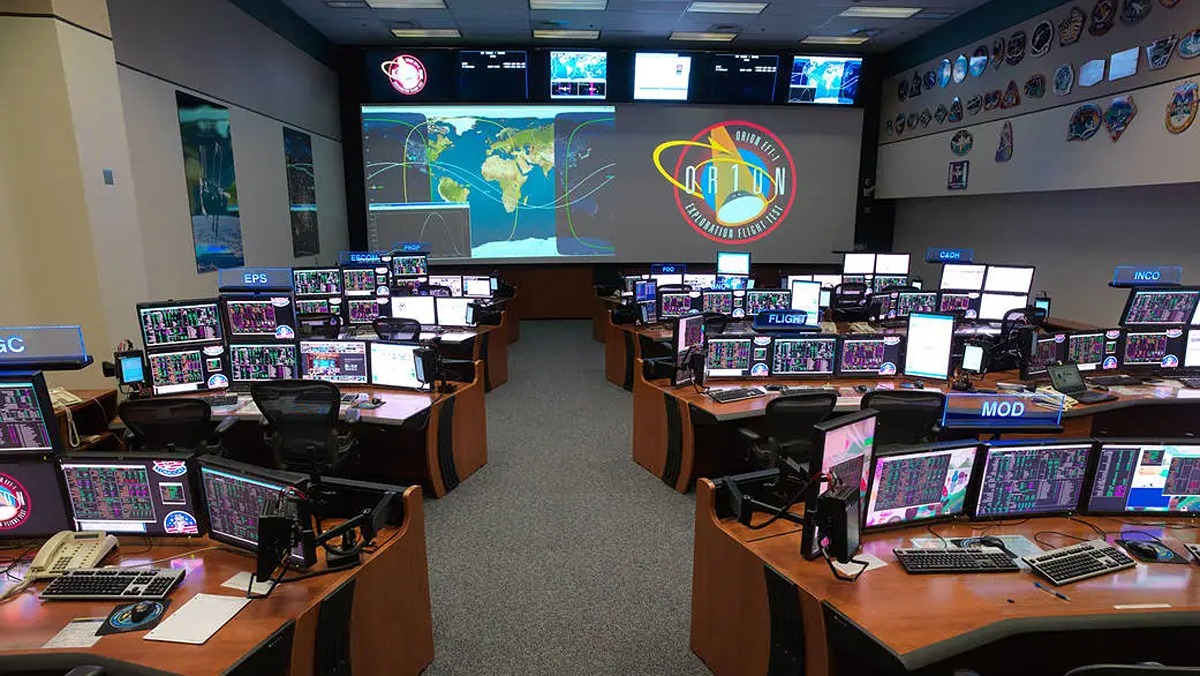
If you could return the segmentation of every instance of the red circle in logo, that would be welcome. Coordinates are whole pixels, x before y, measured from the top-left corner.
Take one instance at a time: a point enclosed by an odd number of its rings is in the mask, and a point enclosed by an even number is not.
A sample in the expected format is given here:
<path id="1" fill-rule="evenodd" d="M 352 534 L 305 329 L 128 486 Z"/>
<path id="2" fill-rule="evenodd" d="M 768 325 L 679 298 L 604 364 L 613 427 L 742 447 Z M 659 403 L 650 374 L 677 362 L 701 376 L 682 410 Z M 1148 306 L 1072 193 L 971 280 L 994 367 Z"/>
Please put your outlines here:
<path id="1" fill-rule="evenodd" d="M 676 186 L 674 191 L 677 207 L 684 219 L 696 232 L 713 241 L 726 244 L 746 244 L 762 238 L 774 231 L 786 217 L 793 205 L 796 195 L 796 190 L 789 190 L 789 196 L 786 204 L 772 223 L 760 232 L 748 237 L 740 238 L 727 238 L 714 235 L 698 225 L 684 207 L 680 191 Z M 716 128 L 744 127 L 761 134 L 772 142 L 780 151 L 786 167 L 790 173 L 788 180 L 795 184 L 796 167 L 793 158 L 786 146 L 774 133 L 761 125 L 743 120 L 731 120 L 712 124 L 693 137 L 691 141 L 700 141 Z M 685 148 L 675 165 L 674 174 L 677 178 L 682 170 L 688 152 L 692 148 Z"/>
<path id="2" fill-rule="evenodd" d="M 10 530 L 23 524 L 29 518 L 31 505 L 28 492 L 22 484 L 14 478 L 6 474 L 0 473 L 0 530 Z"/>
<path id="3" fill-rule="evenodd" d="M 426 67 L 417 57 L 407 54 L 403 54 L 382 63 L 381 68 L 387 77 L 391 86 L 398 92 L 407 96 L 416 94 L 423 90 L 427 82 L 428 74 Z"/>

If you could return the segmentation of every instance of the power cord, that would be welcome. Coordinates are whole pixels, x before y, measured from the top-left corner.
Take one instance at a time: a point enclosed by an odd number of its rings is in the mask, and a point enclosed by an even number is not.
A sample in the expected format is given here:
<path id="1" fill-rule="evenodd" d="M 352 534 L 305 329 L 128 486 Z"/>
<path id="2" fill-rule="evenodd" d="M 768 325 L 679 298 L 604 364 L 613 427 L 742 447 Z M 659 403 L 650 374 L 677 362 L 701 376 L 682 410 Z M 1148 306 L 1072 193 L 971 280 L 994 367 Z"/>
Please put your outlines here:
<path id="1" fill-rule="evenodd" d="M 1081 543 L 1088 539 L 1081 537 L 1056 531 L 1040 531 L 1034 534 L 1034 541 L 1043 546 L 1052 549 L 1056 549 L 1059 547 L 1040 538 L 1043 535 L 1055 535 L 1071 539 Z"/>
<path id="2" fill-rule="evenodd" d="M 854 563 L 860 566 L 859 570 L 852 575 L 845 575 L 840 572 L 834 564 L 825 546 L 821 545 L 820 548 L 821 553 L 834 577 L 839 580 L 854 583 L 870 565 L 868 562 L 855 558 L 851 558 L 850 563 Z"/>
<path id="3" fill-rule="evenodd" d="M 745 526 L 751 530 L 760 530 L 770 525 L 789 512 L 790 508 L 798 501 L 811 486 L 814 481 L 825 476 L 822 474 L 811 476 L 792 496 L 787 502 L 783 505 L 766 521 L 760 524 Z"/>
<path id="4" fill-rule="evenodd" d="M 938 538 L 941 542 L 943 546 L 943 549 L 950 549 L 950 544 L 948 540 L 934 529 L 932 525 L 927 525 L 926 530 L 931 534 Z"/>
<path id="5" fill-rule="evenodd" d="M 1074 522 L 1079 523 L 1089 528 L 1098 535 L 1100 536 L 1101 540 L 1107 541 L 1108 533 L 1102 528 L 1090 522 L 1074 516 L 1068 516 L 1067 519 Z"/>

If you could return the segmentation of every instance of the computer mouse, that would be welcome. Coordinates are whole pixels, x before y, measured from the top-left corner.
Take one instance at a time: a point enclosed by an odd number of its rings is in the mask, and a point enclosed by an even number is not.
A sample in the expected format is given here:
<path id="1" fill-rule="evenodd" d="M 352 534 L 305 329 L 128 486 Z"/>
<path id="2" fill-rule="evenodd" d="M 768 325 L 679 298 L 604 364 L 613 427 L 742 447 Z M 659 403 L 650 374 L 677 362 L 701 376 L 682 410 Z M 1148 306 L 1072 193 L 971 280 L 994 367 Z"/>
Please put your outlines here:
<path id="1" fill-rule="evenodd" d="M 157 603 L 150 601 L 142 601 L 134 605 L 130 612 L 130 621 L 135 624 L 139 624 L 144 621 L 154 613 L 157 609 Z"/>
<path id="2" fill-rule="evenodd" d="M 380 406 L 384 404 L 384 400 L 377 397 L 371 397 L 370 403 L 375 406 Z"/>
<path id="3" fill-rule="evenodd" d="M 981 536 L 971 539 L 980 546 L 985 546 L 1004 549 L 1005 547 L 1004 543 L 1000 538 L 993 536 Z"/>
<path id="4" fill-rule="evenodd" d="M 1125 546 L 1129 551 L 1145 559 L 1152 560 L 1158 560 L 1160 557 L 1159 551 L 1153 543 L 1140 541 L 1126 541 Z"/>
<path id="5" fill-rule="evenodd" d="M 779 392 L 785 390 L 784 386 L 775 384 L 765 385 L 766 390 L 774 392 Z"/>

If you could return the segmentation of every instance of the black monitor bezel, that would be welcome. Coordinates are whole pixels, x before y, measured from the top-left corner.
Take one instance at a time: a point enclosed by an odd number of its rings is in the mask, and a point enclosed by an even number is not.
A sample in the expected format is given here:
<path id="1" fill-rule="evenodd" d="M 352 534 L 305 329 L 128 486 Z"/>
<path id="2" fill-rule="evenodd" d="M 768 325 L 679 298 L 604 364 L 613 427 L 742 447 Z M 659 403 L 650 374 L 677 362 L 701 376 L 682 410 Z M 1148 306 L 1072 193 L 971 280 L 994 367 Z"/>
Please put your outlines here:
<path id="1" fill-rule="evenodd" d="M 1020 439 L 1009 441 L 987 443 L 981 444 L 981 455 L 977 457 L 976 474 L 973 480 L 973 487 L 968 497 L 968 516 L 971 521 L 1000 521 L 1008 519 L 1022 519 L 1059 516 L 1068 516 L 1079 512 L 1083 494 L 1082 488 L 1074 506 L 1069 509 L 1055 511 L 981 516 L 978 514 L 979 502 L 988 456 L 992 449 L 1029 447 L 1074 446 L 1087 444 L 1090 448 L 1081 485 L 1086 488 L 1088 479 L 1087 472 L 1096 453 L 1096 439 L 1089 437 L 1063 438 Z"/>
<path id="2" fill-rule="evenodd" d="M 1192 318 L 1196 316 L 1197 309 L 1200 305 L 1200 286 L 1144 287 L 1131 287 L 1121 314 L 1119 325 L 1123 328 L 1148 329 L 1154 328 L 1180 326 L 1188 327 L 1196 325 L 1191 324 Z M 1127 320 L 1134 300 L 1140 292 L 1191 292 L 1196 299 L 1193 304 L 1191 314 L 1184 322 L 1143 323 L 1132 323 Z"/>
<path id="3" fill-rule="evenodd" d="M 193 516 L 197 522 L 198 532 L 194 534 L 174 533 L 140 533 L 121 531 L 115 535 L 179 539 L 200 537 L 208 534 L 207 511 L 202 501 L 198 484 L 199 467 L 195 453 L 187 452 L 77 451 L 64 454 L 57 459 L 56 463 L 72 529 L 77 532 L 101 532 L 99 531 L 83 531 L 78 529 L 62 464 L 101 462 L 125 462 L 149 464 L 155 460 L 175 460 L 184 462 L 187 467 L 187 480 L 192 499 Z"/>
<path id="4" fill-rule="evenodd" d="M 370 365 L 370 353 L 369 340 L 361 339 L 310 339 L 297 340 L 297 357 L 298 379 L 315 381 L 328 382 L 338 387 L 369 387 L 371 378 Z M 340 382 L 330 381 L 319 378 L 308 378 L 304 375 L 302 342 L 334 343 L 362 343 L 364 346 L 365 382 Z"/>
<path id="5" fill-rule="evenodd" d="M 216 344 L 223 344 L 226 339 L 223 312 L 218 297 L 183 300 L 173 300 L 157 302 L 144 302 L 135 304 L 135 312 L 137 319 L 143 347 L 149 353 L 154 353 L 178 351 L 182 348 L 199 348 Z M 149 345 L 145 328 L 142 318 L 142 312 L 146 310 L 174 308 L 209 304 L 213 305 L 217 315 L 218 325 L 222 333 L 220 337 L 178 343 Z"/>
<path id="6" fill-rule="evenodd" d="M 38 407 L 45 426 L 50 449 L 0 449 L 0 458 L 18 458 L 24 456 L 58 456 L 66 451 L 61 435 L 61 431 L 50 395 L 44 372 L 39 370 L 0 371 L 0 384 L 30 382 L 38 401 Z M 147 382 L 150 374 L 146 372 Z"/>
<path id="7" fill-rule="evenodd" d="M 944 263 L 942 266 L 942 272 L 939 278 L 939 282 L 938 291 L 964 292 L 971 292 L 982 293 L 986 282 L 988 264 L 980 263 L 973 263 L 954 262 L 952 263 Z M 978 289 L 954 287 L 946 287 L 943 283 L 945 272 L 945 268 L 949 266 L 959 266 L 984 267 L 984 277 Z"/>
<path id="8" fill-rule="evenodd" d="M 0 472 L 7 465 L 45 465 L 49 467 L 58 491 L 57 495 L 59 506 L 64 517 L 63 526 L 60 530 L 15 533 L 11 534 L 0 531 L 0 541 L 14 541 L 43 538 L 51 536 L 63 530 L 72 530 L 74 522 L 63 476 L 57 465 L 58 456 L 50 453 L 26 452 L 22 451 L 9 455 L 0 455 Z"/>
<path id="9" fill-rule="evenodd" d="M 241 550 L 257 553 L 258 549 L 257 543 L 251 545 L 226 534 L 216 532 L 212 529 L 207 495 L 203 479 L 204 468 L 245 476 L 262 481 L 280 484 L 284 486 L 304 487 L 309 479 L 301 474 L 264 468 L 224 458 L 209 455 L 197 458 L 197 495 L 203 507 L 204 521 L 204 530 L 210 539 Z M 315 545 L 310 541 L 304 543 L 304 554 L 301 559 L 289 554 L 288 562 L 307 568 L 316 562 Z"/>
<path id="10" fill-rule="evenodd" d="M 985 444 L 977 440 L 964 439 L 926 444 L 886 447 L 873 454 L 866 498 L 861 508 L 862 518 L 862 532 L 880 532 L 905 528 L 915 525 L 925 525 L 940 522 L 956 520 L 968 514 L 972 490 L 979 478 L 981 452 Z M 886 458 L 956 449 L 974 447 L 975 453 L 961 511 L 957 513 L 941 515 L 881 525 L 867 526 L 867 518 L 872 497 L 876 488 L 875 483 L 878 461 Z"/>
<path id="11" fill-rule="evenodd" d="M 1021 292 L 999 291 L 987 291 L 987 285 L 991 272 L 992 268 L 1027 269 L 1031 271 L 1029 288 L 1023 293 L 1027 296 L 1032 295 L 1033 281 L 1036 276 L 1036 265 L 1012 264 L 988 263 L 986 266 L 983 288 L 979 289 L 983 293 L 989 293 L 1010 294 L 1015 295 Z"/>
<path id="12" fill-rule="evenodd" d="M 950 379 L 954 372 L 954 344 L 957 339 L 956 333 L 961 323 L 955 314 L 937 313 L 918 313 L 910 314 L 907 318 L 908 322 L 906 326 L 905 339 L 904 362 L 899 370 L 899 374 L 907 378 L 915 378 L 937 382 L 945 382 Z M 951 337 L 951 346 L 948 352 L 946 375 L 940 378 L 927 375 L 911 374 L 907 373 L 907 359 L 911 333 L 911 320 L 914 315 L 947 317 L 951 319 L 953 325 Z"/>
<path id="13" fill-rule="evenodd" d="M 685 378 L 681 375 L 685 371 L 680 362 L 680 352 L 679 347 L 683 334 L 680 328 L 681 321 L 687 319 L 699 319 L 701 328 L 701 342 L 702 350 L 708 338 L 704 334 L 703 315 L 694 313 L 677 317 L 670 318 L 672 322 L 673 336 L 670 359 L 671 359 L 671 386 L 676 387 L 695 383 L 695 374 L 691 373 L 690 368 L 686 370 L 689 375 Z"/>
<path id="14" fill-rule="evenodd" d="M 299 378 L 300 365 L 299 340 L 290 340 L 292 341 L 267 343 L 259 342 L 245 342 L 231 343 L 227 345 L 226 354 L 228 363 L 229 375 L 229 381 L 232 387 L 235 384 L 250 384 L 260 382 L 268 382 L 278 379 L 255 380 L 240 380 L 235 378 L 233 366 L 232 351 L 234 347 L 260 347 L 267 348 L 274 347 L 278 348 L 289 347 L 293 348 L 295 359 L 295 367 L 296 371 L 295 378 Z"/>
<path id="15" fill-rule="evenodd" d="M 220 294 L 218 307 L 224 334 L 224 340 L 227 345 L 235 341 L 239 343 L 272 342 L 294 342 L 298 333 L 297 327 L 299 314 L 296 307 L 295 298 L 291 293 L 277 292 L 240 292 L 236 293 Z M 229 303 L 237 302 L 269 300 L 276 298 L 287 298 L 292 321 L 291 327 L 293 334 L 293 338 L 280 338 L 275 336 L 255 335 L 234 335 L 231 319 L 229 313 Z M 277 321 L 277 327 L 287 325 Z M 312 300 L 310 296 L 303 300 Z"/>
<path id="16" fill-rule="evenodd" d="M 342 297 L 344 289 L 344 280 L 342 276 L 342 267 L 335 265 L 330 266 L 318 266 L 292 267 L 292 294 L 295 299 L 311 299 L 335 297 Z M 339 288 L 336 293 L 307 294 L 301 294 L 296 291 L 296 272 L 307 272 L 308 271 L 332 271 L 336 273 Z"/>
<path id="17" fill-rule="evenodd" d="M 1085 478 L 1085 489 L 1080 502 L 1079 513 L 1094 516 L 1115 516 L 1168 517 L 1200 517 L 1200 511 L 1182 511 L 1178 510 L 1160 511 L 1129 510 L 1115 511 L 1092 510 L 1088 508 L 1103 445 L 1134 445 L 1153 444 L 1194 446 L 1200 449 L 1200 439 L 1176 438 L 1130 437 L 1107 438 L 1094 438 L 1095 443 Z"/>
<path id="18" fill-rule="evenodd" d="M 806 559 L 812 559 L 819 555 L 819 547 L 814 551 L 818 544 L 815 538 L 816 521 L 815 512 L 822 482 L 814 477 L 820 474 L 824 459 L 824 440 L 828 433 L 870 418 L 877 418 L 878 412 L 873 409 L 867 408 L 818 423 L 813 428 L 812 448 L 809 459 L 809 484 L 803 497 L 805 506 L 800 549 L 800 554 Z M 873 463 L 875 444 L 872 436 L 872 445 L 866 456 L 865 462 Z M 865 512 L 860 499 L 859 512 L 859 527 L 861 528 Z"/>
<path id="19" fill-rule="evenodd" d="M 868 334 L 839 334 L 838 339 L 836 364 L 834 376 L 838 377 L 861 378 L 886 378 L 893 379 L 901 375 L 907 343 L 906 336 L 899 334 L 870 333 Z M 867 371 L 853 371 L 847 372 L 843 371 L 844 344 L 848 341 L 865 341 L 884 340 L 894 336 L 900 339 L 899 358 L 896 373 L 888 375 L 879 374 L 877 370 L 873 372 Z"/>

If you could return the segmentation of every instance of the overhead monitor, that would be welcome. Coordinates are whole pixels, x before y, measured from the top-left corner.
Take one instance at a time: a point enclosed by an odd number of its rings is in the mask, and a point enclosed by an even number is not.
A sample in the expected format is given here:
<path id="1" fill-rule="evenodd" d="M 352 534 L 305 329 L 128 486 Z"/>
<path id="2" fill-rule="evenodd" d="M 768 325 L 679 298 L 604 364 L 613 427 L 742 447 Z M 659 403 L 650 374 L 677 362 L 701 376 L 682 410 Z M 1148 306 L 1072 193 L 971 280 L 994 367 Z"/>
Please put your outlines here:
<path id="1" fill-rule="evenodd" d="M 689 97 L 689 87 L 692 64 L 692 56 L 675 53 L 656 53 L 640 52 L 635 55 L 634 92 L 634 100 L 686 101 Z"/>
<path id="2" fill-rule="evenodd" d="M 299 341 L 300 372 L 302 379 L 327 381 L 335 384 L 364 385 L 368 383 L 367 353 L 367 345 L 364 341 L 344 340 L 326 341 Z"/>
<path id="3" fill-rule="evenodd" d="M 715 281 L 713 287 L 714 289 L 731 290 L 747 290 L 750 286 L 750 278 L 745 275 L 729 275 L 718 273 L 715 277 Z"/>
<path id="4" fill-rule="evenodd" d="M 234 384 L 298 378 L 297 346 L 293 343 L 285 344 L 233 344 L 229 345 L 230 378 Z"/>
<path id="5" fill-rule="evenodd" d="M 652 273 L 650 276 L 659 286 L 672 285 L 678 286 L 685 284 L 685 275 L 682 273 Z"/>
<path id="6" fill-rule="evenodd" d="M 1065 363 L 1075 363 L 1080 371 L 1109 370 L 1120 368 L 1120 356 L 1118 348 L 1123 333 L 1119 330 L 1086 330 L 1072 332 L 1066 338 L 1066 351 L 1062 358 Z M 1041 348 L 1043 354 L 1038 356 L 1050 356 L 1051 345 L 1047 344 Z"/>
<path id="7" fill-rule="evenodd" d="M 607 97 L 607 51 L 565 51 L 553 50 L 550 55 L 550 99 L 576 99 L 602 101 Z"/>
<path id="8" fill-rule="evenodd" d="M 847 334 L 842 338 L 838 361 L 838 376 L 895 376 L 898 372 L 898 366 L 901 362 L 904 342 L 900 335 Z"/>
<path id="9" fill-rule="evenodd" d="M 342 270 L 344 294 L 347 297 L 362 296 L 376 296 L 379 288 L 379 280 L 375 268 L 347 268 Z M 388 283 L 385 278 L 382 283 Z"/>
<path id="10" fill-rule="evenodd" d="M 718 275 L 742 275 L 749 276 L 751 267 L 751 254 L 748 252 L 717 252 L 716 271 Z"/>
<path id="11" fill-rule="evenodd" d="M 909 280 L 907 275 L 885 275 L 875 274 L 871 281 L 871 289 L 873 293 L 878 293 L 892 287 L 898 287 L 907 286 Z"/>
<path id="12" fill-rule="evenodd" d="M 1122 324 L 1126 326 L 1182 325 L 1195 320 L 1195 315 L 1200 305 L 1200 289 L 1139 289 L 1132 289 L 1124 309 Z"/>
<path id="13" fill-rule="evenodd" d="M 690 313 L 693 309 L 694 299 L 700 296 L 700 292 L 666 292 L 660 291 L 658 301 L 658 317 L 663 318 L 679 317 Z"/>
<path id="14" fill-rule="evenodd" d="M 878 275 L 888 275 L 907 276 L 909 272 L 910 260 L 910 254 L 904 253 L 889 253 L 885 254 L 877 254 L 875 258 L 875 267 L 874 272 Z"/>
<path id="15" fill-rule="evenodd" d="M 313 296 L 329 296 L 342 295 L 342 276 L 339 268 L 293 268 L 293 287 L 294 295 L 298 297 Z"/>
<path id="16" fill-rule="evenodd" d="M 451 295 L 456 297 L 463 295 L 463 277 L 459 275 L 430 275 L 428 281 L 431 286 L 443 286 L 451 290 Z"/>
<path id="17" fill-rule="evenodd" d="M 177 394 L 209 390 L 223 389 L 230 386 L 224 345 L 215 345 L 162 352 L 152 352 L 147 354 L 147 361 L 153 393 L 157 395 Z"/>
<path id="18" fill-rule="evenodd" d="M 437 322 L 439 326 L 456 327 L 469 327 L 475 324 L 472 307 L 473 300 L 468 298 L 434 297 Z"/>
<path id="19" fill-rule="evenodd" d="M 874 273 L 875 267 L 876 254 L 862 253 L 844 253 L 843 270 L 843 275 L 870 275 Z"/>
<path id="20" fill-rule="evenodd" d="M 151 454 L 108 454 L 91 452 L 61 459 L 60 465 L 66 488 L 75 530 L 155 536 L 199 535 L 202 530 L 192 489 L 192 474 L 186 454 L 157 455 Z"/>
<path id="21" fill-rule="evenodd" d="M 432 326 L 438 323 L 437 318 L 435 296 L 401 296 L 391 298 L 391 313 L 393 318 L 404 318 L 416 320 L 423 326 Z"/>
<path id="22" fill-rule="evenodd" d="M 914 292 L 897 292 L 894 308 L 895 316 L 899 318 L 904 318 L 916 313 L 932 314 L 938 312 L 938 294 L 934 292 L 926 292 L 922 291 Z"/>
<path id="23" fill-rule="evenodd" d="M 0 538 L 7 539 L 44 537 L 72 528 L 64 498 L 59 472 L 54 462 L 7 458 L 0 462 Z"/>
<path id="24" fill-rule="evenodd" d="M 449 50 L 417 50 L 404 48 L 384 50 L 369 50 L 364 53 L 370 99 L 378 101 L 422 101 L 445 100 L 453 97 L 454 65 L 453 52 Z"/>
<path id="25" fill-rule="evenodd" d="M 706 376 L 711 377 L 745 377 L 750 372 L 753 346 L 753 341 L 750 337 L 740 338 L 732 338 L 710 337 L 707 341 Z"/>
<path id="26" fill-rule="evenodd" d="M 857 96 L 862 59 L 855 57 L 810 56 L 798 55 L 793 58 L 789 87 L 788 102 L 843 105 L 854 105 Z"/>
<path id="27" fill-rule="evenodd" d="M 415 389 L 425 389 L 426 385 L 417 378 L 416 350 L 421 348 L 420 343 L 371 341 L 370 346 L 371 385 Z"/>
<path id="28" fill-rule="evenodd" d="M 1072 512 L 1077 509 L 1083 490 L 1084 479 L 1092 449 L 1091 439 L 1040 444 L 1019 442 L 988 445 L 985 452 L 983 468 L 977 496 L 972 514 L 973 518 L 1008 518 Z"/>
<path id="29" fill-rule="evenodd" d="M 1124 344 L 1120 360 L 1123 367 L 1142 369 L 1176 369 L 1185 361 L 1189 338 L 1181 326 L 1167 329 L 1130 329 L 1125 333 Z"/>
<path id="30" fill-rule="evenodd" d="M 794 280 L 790 285 L 791 293 L 791 302 L 790 309 L 801 310 L 806 313 L 804 326 L 819 326 L 821 317 L 820 309 L 821 283 L 813 281 Z"/>
<path id="31" fill-rule="evenodd" d="M 791 290 L 773 289 L 753 289 L 746 292 L 746 316 L 752 318 L 762 311 L 791 309 Z"/>
<path id="32" fill-rule="evenodd" d="M 725 315 L 732 315 L 734 307 L 732 291 L 724 291 L 710 290 L 702 292 L 702 312 L 707 313 L 717 313 Z"/>
<path id="33" fill-rule="evenodd" d="M 957 441 L 948 443 L 905 448 L 877 454 L 874 461 L 867 504 L 865 509 L 864 528 L 869 529 L 893 527 L 919 522 L 953 518 L 965 513 L 967 496 L 979 444 L 973 441 Z"/>
<path id="34" fill-rule="evenodd" d="M 978 318 L 985 321 L 1001 321 L 1008 311 L 1027 307 L 1029 299 L 1026 294 L 1016 294 L 984 292 L 981 296 Z"/>
<path id="35" fill-rule="evenodd" d="M 39 372 L 26 373 L 0 372 L 0 454 L 19 453 L 52 453 L 62 449 L 59 434 L 59 428 L 43 374 Z"/>
<path id="36" fill-rule="evenodd" d="M 229 339 L 295 340 L 296 335 L 296 319 L 291 297 L 286 295 L 268 295 L 246 294 L 244 295 L 226 295 L 221 297 L 221 305 Z"/>
<path id="37" fill-rule="evenodd" d="M 295 311 L 298 317 L 305 315 L 318 314 L 340 314 L 341 305 L 341 298 L 335 297 L 328 297 L 326 298 L 297 298 L 295 302 Z"/>
<path id="38" fill-rule="evenodd" d="M 701 290 L 710 289 L 714 287 L 716 283 L 716 275 L 709 273 L 685 273 L 683 277 L 683 283 L 689 286 L 694 290 Z"/>
<path id="39" fill-rule="evenodd" d="M 1105 440 L 1100 443 L 1092 480 L 1087 492 L 1084 511 L 1095 514 L 1193 514 L 1200 511 L 1200 444 L 1193 440 L 1172 441 L 1164 440 Z"/>
<path id="40" fill-rule="evenodd" d="M 837 337 L 823 335 L 791 338 L 778 337 L 773 340 L 770 376 L 830 375 L 834 373 L 837 360 Z"/>
<path id="41" fill-rule="evenodd" d="M 428 256 L 424 254 L 396 254 L 392 256 L 390 264 L 390 273 L 396 277 L 417 277 L 429 275 Z"/>
<path id="42" fill-rule="evenodd" d="M 710 100 L 723 103 L 766 104 L 773 102 L 779 65 L 779 57 L 774 55 L 739 54 L 712 54 L 712 64 Z"/>
<path id="43" fill-rule="evenodd" d="M 285 499 L 292 489 L 306 479 L 303 475 L 256 467 L 225 459 L 206 456 L 200 460 L 201 487 L 209 523 L 209 537 L 220 542 L 256 552 L 258 544 L 258 524 L 264 505 L 278 501 L 289 504 Z M 289 563 L 301 566 L 311 565 L 315 560 L 315 552 L 298 544 L 289 554 Z"/>
<path id="44" fill-rule="evenodd" d="M 909 316 L 904 373 L 909 376 L 940 380 L 946 380 L 949 374 L 955 321 L 953 316 L 936 314 L 914 313 Z"/>
<path id="45" fill-rule="evenodd" d="M 841 416 L 814 426 L 815 434 L 810 462 L 814 476 L 835 477 L 840 486 L 859 487 L 859 505 L 864 504 L 871 466 L 876 424 L 876 412 L 869 410 Z M 831 482 L 825 478 L 819 481 L 812 481 L 806 495 L 806 505 L 800 554 L 810 559 L 819 555 L 823 535 L 818 533 L 814 516 L 818 496 L 830 488 Z"/>
<path id="46" fill-rule="evenodd" d="M 349 324 L 359 326 L 372 324 L 387 309 L 375 298 L 347 298 L 345 305 Z"/>
<path id="47" fill-rule="evenodd" d="M 969 291 L 981 291 L 983 287 L 987 266 L 971 264 L 952 264 L 948 263 L 943 266 L 940 288 L 944 290 Z"/>
<path id="48" fill-rule="evenodd" d="M 220 342 L 224 337 L 217 301 L 213 299 L 161 303 L 140 303 L 137 307 L 144 347 L 149 350 L 186 345 Z"/>
<path id="49" fill-rule="evenodd" d="M 703 315 L 698 314 L 679 317 L 675 320 L 673 349 L 674 359 L 672 378 L 672 384 L 676 386 L 693 382 L 694 376 L 688 363 L 690 354 L 703 349 L 705 341 Z"/>
<path id="50" fill-rule="evenodd" d="M 468 275 L 463 277 L 463 295 L 467 297 L 478 298 L 491 298 L 493 294 L 492 283 L 491 277 L 477 275 L 473 276 Z"/>
<path id="51" fill-rule="evenodd" d="M 458 55 L 458 80 L 457 99 L 468 101 L 498 101 L 521 100 L 528 98 L 528 62 L 527 52 L 519 50 L 459 50 Z"/>
<path id="52" fill-rule="evenodd" d="M 984 287 L 984 291 L 1000 293 L 1028 294 L 1031 290 L 1034 274 L 1034 266 L 1008 266 L 988 265 L 987 269 Z"/>

